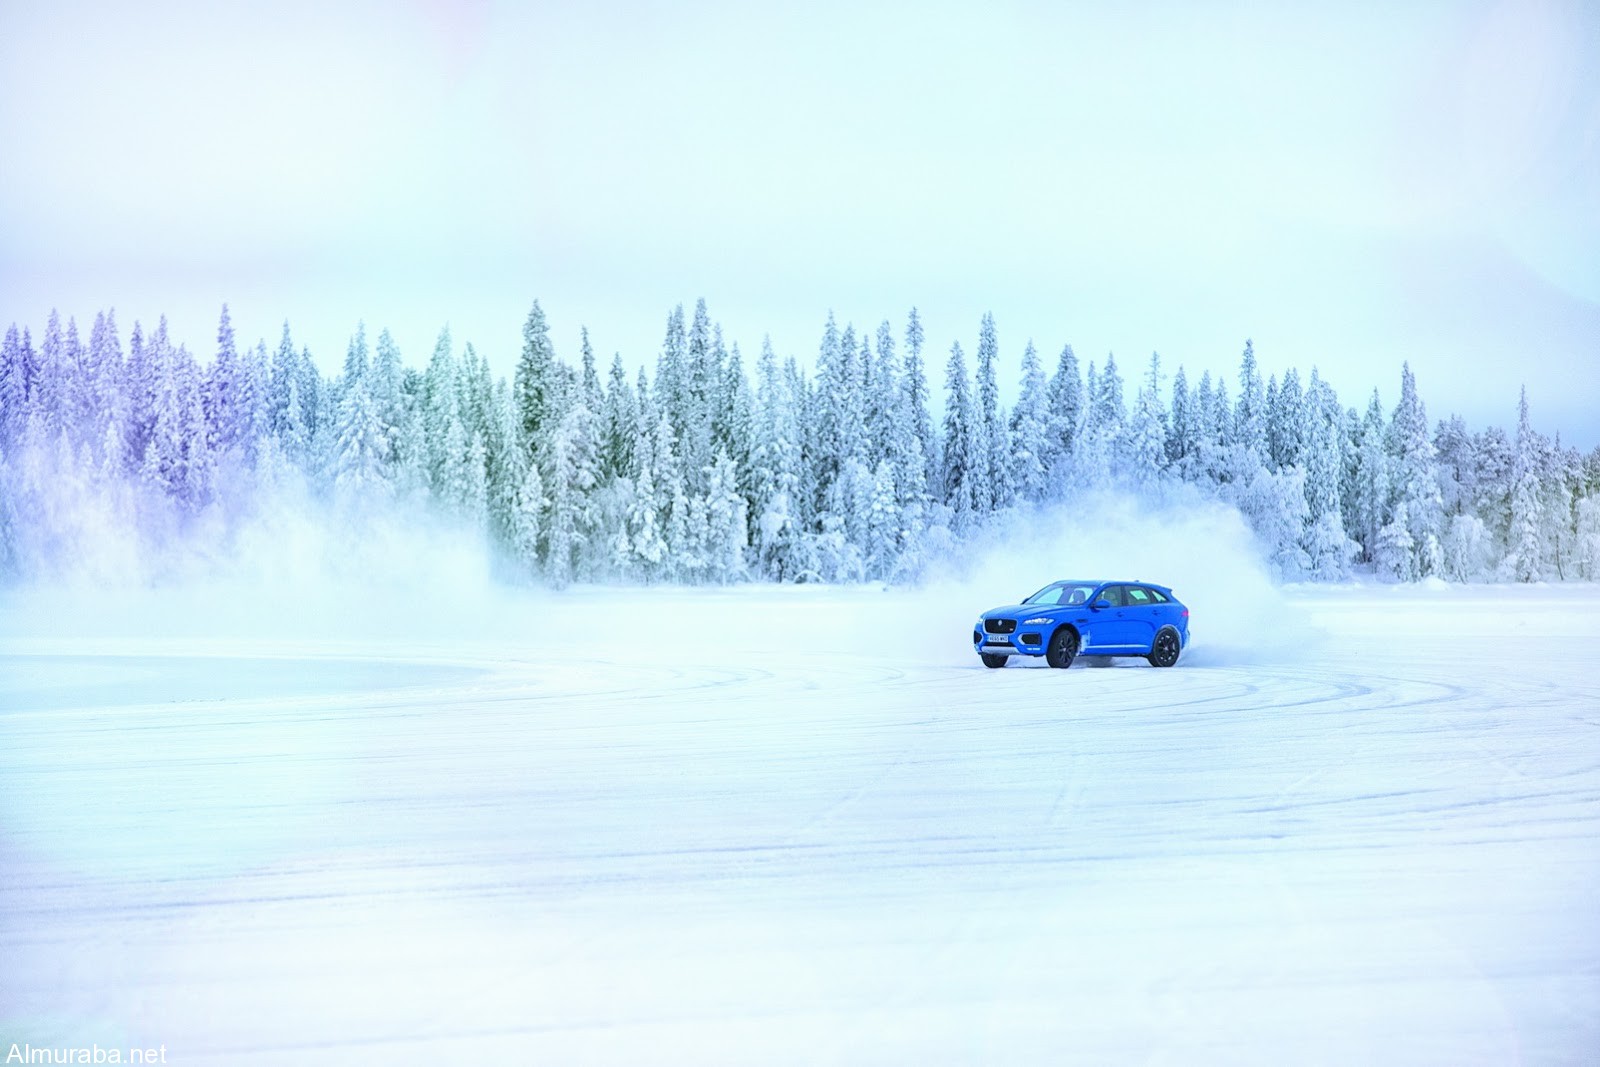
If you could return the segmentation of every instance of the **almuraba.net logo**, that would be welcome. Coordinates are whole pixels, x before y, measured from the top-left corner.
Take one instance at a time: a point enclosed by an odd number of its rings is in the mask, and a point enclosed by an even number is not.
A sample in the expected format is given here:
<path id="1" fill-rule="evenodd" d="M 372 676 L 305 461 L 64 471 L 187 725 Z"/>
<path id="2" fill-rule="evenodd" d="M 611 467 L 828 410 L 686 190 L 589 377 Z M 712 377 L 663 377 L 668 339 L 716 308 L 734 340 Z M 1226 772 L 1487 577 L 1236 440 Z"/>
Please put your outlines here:
<path id="1" fill-rule="evenodd" d="M 12 1043 L 4 1063 L 9 1064 L 162 1064 L 166 1062 L 166 1045 L 148 1048 L 136 1048 L 125 1051 L 120 1048 L 103 1048 L 97 1045 L 82 1047 L 36 1047 L 29 1044 Z"/>

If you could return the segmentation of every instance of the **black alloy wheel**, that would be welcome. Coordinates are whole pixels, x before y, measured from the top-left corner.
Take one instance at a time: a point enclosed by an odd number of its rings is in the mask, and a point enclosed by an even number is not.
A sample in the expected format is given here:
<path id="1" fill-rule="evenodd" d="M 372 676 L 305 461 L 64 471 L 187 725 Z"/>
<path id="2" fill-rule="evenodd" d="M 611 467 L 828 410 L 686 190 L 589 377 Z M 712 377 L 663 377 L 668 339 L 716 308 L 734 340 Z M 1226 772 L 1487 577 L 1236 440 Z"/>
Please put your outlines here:
<path id="1" fill-rule="evenodd" d="M 1179 658 L 1181 647 L 1177 632 L 1169 627 L 1157 633 L 1151 652 L 1146 658 L 1152 666 L 1164 668 L 1173 667 Z"/>
<path id="2" fill-rule="evenodd" d="M 1053 634 L 1046 651 L 1046 661 L 1051 668 L 1064 669 L 1069 668 L 1077 654 L 1079 646 L 1078 633 L 1069 627 L 1062 627 Z"/>

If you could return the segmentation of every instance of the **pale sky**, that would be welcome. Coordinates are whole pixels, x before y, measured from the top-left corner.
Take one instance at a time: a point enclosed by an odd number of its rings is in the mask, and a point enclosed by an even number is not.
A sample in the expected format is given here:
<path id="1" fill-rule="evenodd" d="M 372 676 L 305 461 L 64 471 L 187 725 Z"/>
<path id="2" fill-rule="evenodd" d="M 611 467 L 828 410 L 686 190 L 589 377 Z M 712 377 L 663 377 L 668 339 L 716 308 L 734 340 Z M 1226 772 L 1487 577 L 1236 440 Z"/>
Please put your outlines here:
<path id="1" fill-rule="evenodd" d="M 219 306 L 227 300 L 242 339 L 275 341 L 284 318 L 331 371 L 358 321 L 391 329 L 409 362 L 424 362 L 442 324 L 509 373 L 530 301 L 542 301 L 561 355 L 576 361 L 579 326 L 587 324 L 601 359 L 653 364 L 671 306 L 703 297 L 751 362 L 769 331 L 779 352 L 812 361 L 827 311 L 867 329 L 922 309 L 936 385 L 952 339 L 971 351 L 983 311 L 997 315 L 1008 394 L 1030 336 L 1050 362 L 1068 341 L 1086 363 L 1113 351 L 1131 378 L 1155 350 L 1169 367 L 1234 372 L 1246 336 L 1268 371 L 1316 366 L 1357 407 L 1376 384 L 1392 407 L 1404 359 L 1411 362 L 1433 419 L 1458 411 L 1474 424 L 1514 425 L 1518 385 L 1526 382 L 1537 425 L 1587 449 L 1600 440 L 1600 16 L 1582 3 L 1093 4 L 320 2 L 311 4 L 0 2 L 0 320 L 41 328 L 52 306 L 87 327 L 97 309 L 115 306 L 123 332 L 166 311 L 175 336 L 209 357 Z"/>

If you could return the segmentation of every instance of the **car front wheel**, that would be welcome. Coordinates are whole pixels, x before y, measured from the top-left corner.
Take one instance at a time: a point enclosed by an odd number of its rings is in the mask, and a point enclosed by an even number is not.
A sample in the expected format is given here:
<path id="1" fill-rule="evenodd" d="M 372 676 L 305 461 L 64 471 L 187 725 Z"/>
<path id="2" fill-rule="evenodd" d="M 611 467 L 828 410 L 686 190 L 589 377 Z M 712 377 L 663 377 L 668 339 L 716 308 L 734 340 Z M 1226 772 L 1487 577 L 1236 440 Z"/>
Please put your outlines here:
<path id="1" fill-rule="evenodd" d="M 1006 664 L 1009 657 L 1005 655 L 1000 655 L 983 653 L 980 654 L 983 664 L 987 667 L 993 669 L 1003 668 Z"/>
<path id="2" fill-rule="evenodd" d="M 1069 628 L 1063 627 L 1052 636 L 1046 651 L 1046 661 L 1051 668 L 1065 669 L 1070 667 L 1078 652 L 1079 642 L 1077 633 Z"/>
<path id="3" fill-rule="evenodd" d="M 1146 658 L 1152 666 L 1165 668 L 1174 666 L 1178 659 L 1181 649 L 1180 641 L 1176 631 L 1168 628 L 1162 630 L 1157 634 L 1150 653 Z"/>

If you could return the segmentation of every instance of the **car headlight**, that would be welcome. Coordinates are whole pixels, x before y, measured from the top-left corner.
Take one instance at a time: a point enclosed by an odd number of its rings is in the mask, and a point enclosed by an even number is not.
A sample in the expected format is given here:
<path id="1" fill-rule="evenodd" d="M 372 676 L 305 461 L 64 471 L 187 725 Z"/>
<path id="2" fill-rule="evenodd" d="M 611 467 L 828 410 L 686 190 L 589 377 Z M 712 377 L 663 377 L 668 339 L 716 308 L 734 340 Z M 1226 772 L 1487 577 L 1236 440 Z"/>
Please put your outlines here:
<path id="1" fill-rule="evenodd" d="M 1053 620 L 1049 617 L 1037 617 L 1024 620 L 1023 625 L 1041 625 L 1050 623 Z"/>

